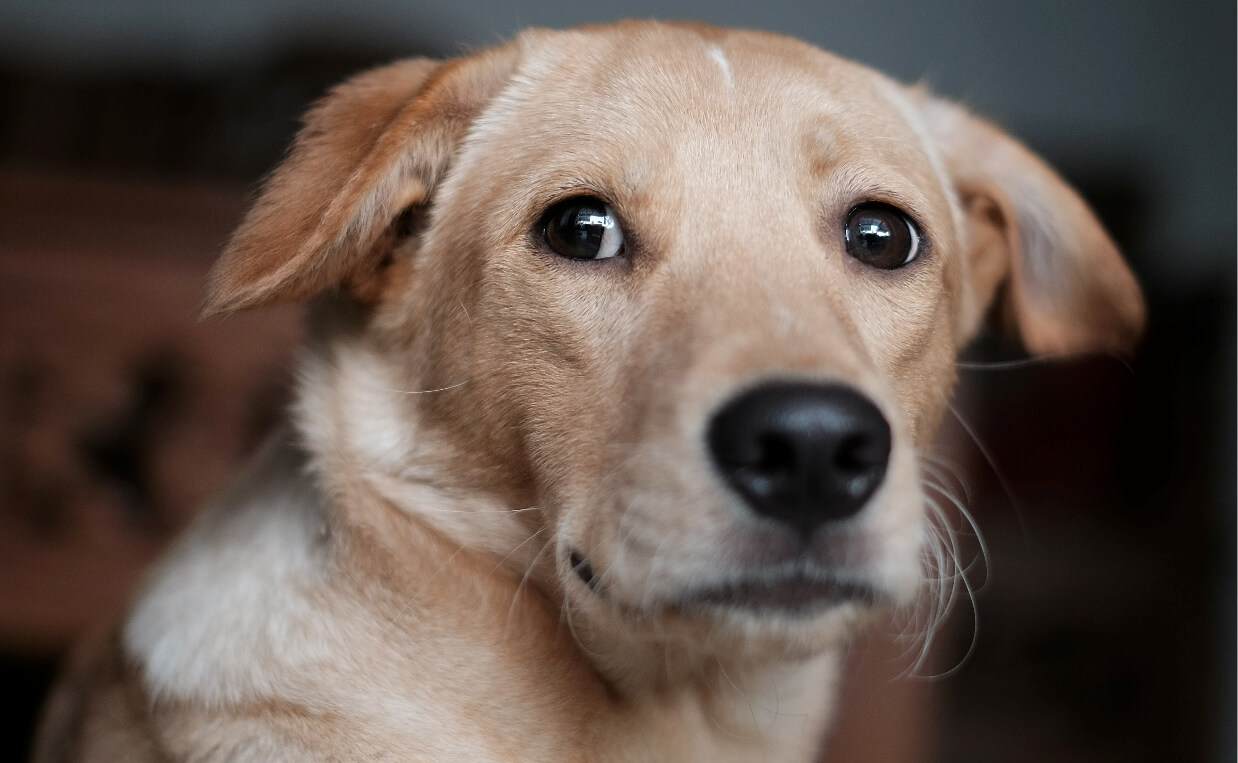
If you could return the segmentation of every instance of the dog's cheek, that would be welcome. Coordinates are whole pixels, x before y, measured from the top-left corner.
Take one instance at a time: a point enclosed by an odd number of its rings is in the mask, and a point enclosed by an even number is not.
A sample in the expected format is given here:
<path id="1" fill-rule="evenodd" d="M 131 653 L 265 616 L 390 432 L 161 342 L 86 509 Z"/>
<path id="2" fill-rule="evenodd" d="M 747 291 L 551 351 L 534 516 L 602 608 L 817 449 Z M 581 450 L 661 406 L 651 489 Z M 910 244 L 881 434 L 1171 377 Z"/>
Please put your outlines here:
<path id="1" fill-rule="evenodd" d="M 955 368 L 955 351 L 952 343 L 937 343 L 927 348 L 915 365 L 907 370 L 904 375 L 895 380 L 896 390 L 908 434 L 912 444 L 918 449 L 924 449 L 930 446 L 947 408 L 957 376 Z"/>
<path id="2" fill-rule="evenodd" d="M 957 263 L 949 260 L 932 263 L 900 284 L 882 295 L 883 308 L 862 315 L 858 323 L 868 331 L 866 345 L 873 358 L 883 384 L 892 389 L 912 442 L 917 447 L 925 447 L 930 443 L 946 407 L 956 379 L 955 367 L 960 301 L 965 294 L 959 289 L 961 274 Z M 901 309 L 890 309 L 890 303 L 899 305 Z"/>
<path id="3" fill-rule="evenodd" d="M 496 330 L 486 344 L 500 361 L 502 394 L 512 408 L 521 412 L 521 428 L 531 456 L 543 470 L 553 470 L 556 477 L 596 474 L 608 458 L 617 422 L 627 414 L 623 380 L 628 357 L 622 348 L 627 329 L 623 316 L 632 312 L 618 289 L 605 289 L 604 277 L 580 267 L 556 268 L 535 260 L 516 272 L 492 269 L 485 277 L 494 285 L 488 289 L 486 309 Z"/>

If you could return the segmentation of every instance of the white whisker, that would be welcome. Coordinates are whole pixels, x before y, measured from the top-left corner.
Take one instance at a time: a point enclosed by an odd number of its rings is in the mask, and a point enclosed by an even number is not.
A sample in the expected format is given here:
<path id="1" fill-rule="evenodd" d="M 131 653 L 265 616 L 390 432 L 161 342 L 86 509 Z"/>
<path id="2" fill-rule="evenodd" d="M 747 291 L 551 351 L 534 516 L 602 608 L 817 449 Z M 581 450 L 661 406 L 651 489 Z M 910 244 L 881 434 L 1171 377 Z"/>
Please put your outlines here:
<path id="1" fill-rule="evenodd" d="M 541 511 L 541 507 L 536 506 L 513 509 L 501 509 L 486 507 L 474 509 L 456 509 L 425 507 L 418 506 L 416 509 L 417 514 L 428 513 L 481 515 L 486 514 L 492 514 L 496 516 L 507 516 L 529 512 Z"/>
<path id="2" fill-rule="evenodd" d="M 542 556 L 551 545 L 544 542 L 541 547 L 529 562 L 512 596 L 512 600 L 505 619 L 504 630 L 504 635 L 509 634 L 512 617 L 515 612 L 522 593 L 528 582 L 533 571 L 537 566 Z M 542 527 L 530 537 L 530 541 L 548 528 Z"/>
<path id="3" fill-rule="evenodd" d="M 1002 470 L 998 466 L 989 449 L 979 437 L 974 429 L 962 416 L 955 406 L 951 404 L 947 408 L 970 439 L 987 463 L 990 469 L 998 481 L 1011 505 L 1022 536 L 1027 538 L 1027 529 L 1024 521 L 1023 514 L 1012 489 Z"/>
<path id="4" fill-rule="evenodd" d="M 380 387 L 387 391 L 396 392 L 400 394 L 413 395 L 429 394 L 433 393 L 442 392 L 461 387 L 468 384 L 468 379 L 451 385 L 432 389 L 418 390 L 407 390 L 395 389 Z"/>
<path id="5" fill-rule="evenodd" d="M 904 677 L 936 681 L 957 672 L 975 651 L 979 638 L 979 617 L 977 594 L 987 584 L 990 552 L 974 517 L 960 498 L 946 486 L 952 481 L 965 490 L 966 486 L 949 464 L 940 459 L 922 454 L 922 496 L 925 507 L 928 532 L 923 550 L 924 582 L 928 592 L 919 605 L 906 612 L 908 619 L 898 639 L 910 641 L 918 655 L 904 671 Z M 947 670 L 927 675 L 921 674 L 930 659 L 939 633 L 945 626 L 961 595 L 966 597 L 971 609 L 972 636 L 965 653 Z M 979 548 L 975 559 L 964 561 L 962 537 L 966 534 L 974 536 Z M 973 580 L 977 563 L 984 571 L 983 583 L 978 587 Z M 947 512 L 947 506 L 969 532 L 957 527 Z"/>
<path id="6" fill-rule="evenodd" d="M 967 361 L 956 361 L 955 367 L 962 370 L 977 371 L 991 371 L 1012 370 L 1044 366 L 1052 363 L 1052 359 L 1043 357 L 1034 357 L 1004 361 L 987 361 L 983 362 Z"/>

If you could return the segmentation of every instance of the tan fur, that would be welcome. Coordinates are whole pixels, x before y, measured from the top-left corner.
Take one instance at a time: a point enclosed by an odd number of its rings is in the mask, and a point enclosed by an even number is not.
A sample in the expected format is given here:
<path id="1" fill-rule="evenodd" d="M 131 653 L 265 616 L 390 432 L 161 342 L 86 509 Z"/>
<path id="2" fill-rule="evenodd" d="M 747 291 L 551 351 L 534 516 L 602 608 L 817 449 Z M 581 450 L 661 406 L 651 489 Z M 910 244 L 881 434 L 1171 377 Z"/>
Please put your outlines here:
<path id="1" fill-rule="evenodd" d="M 210 283 L 208 314 L 312 297 L 311 334 L 291 423 L 157 567 L 121 629 L 78 665 L 54 702 L 40 741 L 39 760 L 812 760 L 830 713 L 837 661 L 849 635 L 879 611 L 916 595 L 923 529 L 917 453 L 928 448 L 950 394 L 956 352 L 978 327 L 995 296 L 1030 350 L 1045 353 L 1130 349 L 1143 320 L 1139 292 L 1108 238 L 1074 192 L 1010 138 L 962 111 L 793 39 L 693 25 L 635 22 L 560 32 L 534 30 L 497 49 L 445 63 L 413 59 L 357 76 L 312 109 L 291 153 L 225 251 Z M 808 618 L 736 608 L 690 614 L 672 605 L 683 592 L 789 553 L 786 539 L 750 517 L 706 460 L 702 429 L 712 410 L 738 391 L 770 378 L 842 381 L 871 397 L 892 425 L 893 449 L 885 481 L 860 514 L 831 532 L 813 551 L 880 592 L 878 607 L 848 601 Z M 580 193 L 604 197 L 622 218 L 629 254 L 597 263 L 561 260 L 539 246 L 534 226 L 549 204 Z M 914 267 L 878 272 L 845 255 L 841 227 L 850 208 L 868 199 L 896 203 L 919 219 L 932 248 Z M 604 588 L 594 593 L 570 569 L 573 550 L 586 556 Z"/>

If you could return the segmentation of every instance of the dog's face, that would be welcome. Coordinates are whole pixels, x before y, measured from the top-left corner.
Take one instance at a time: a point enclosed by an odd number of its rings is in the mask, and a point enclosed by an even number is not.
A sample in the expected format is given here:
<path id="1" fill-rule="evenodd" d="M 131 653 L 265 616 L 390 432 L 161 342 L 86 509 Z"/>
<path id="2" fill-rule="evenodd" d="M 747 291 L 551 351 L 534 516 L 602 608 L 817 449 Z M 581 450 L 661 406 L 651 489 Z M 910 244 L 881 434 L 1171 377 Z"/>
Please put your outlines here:
<path id="1" fill-rule="evenodd" d="M 470 324 L 447 334 L 433 321 L 416 358 L 438 357 L 442 384 L 469 378 L 447 407 L 441 437 L 478 429 L 463 453 L 497 452 L 499 466 L 516 465 L 532 487 L 526 501 L 542 508 L 562 583 L 576 611 L 629 624 L 644 619 L 743 622 L 822 635 L 821 617 L 839 617 L 859 603 L 906 597 L 915 587 L 921 527 L 915 456 L 917 437 L 931 431 L 950 389 L 962 273 L 949 199 L 915 133 L 872 75 L 812 49 L 762 37 L 671 46 L 663 35 L 592 35 L 569 36 L 552 47 L 484 113 L 464 143 L 452 176 L 442 186 L 422 255 L 458 259 L 461 272 L 427 261 L 442 276 L 415 287 L 396 313 L 411 316 L 436 299 L 447 313 L 463 299 Z M 711 444 L 711 430 L 731 404 L 740 429 Z M 833 481 L 874 482 L 872 493 L 855 501 Z M 838 433 L 816 419 L 870 414 L 872 421 L 841 421 Z M 759 480 L 789 484 L 764 486 L 769 500 L 750 494 Z M 867 225 L 893 241 L 867 242 Z M 877 465 L 833 463 L 864 458 L 866 448 Z"/>
<path id="2" fill-rule="evenodd" d="M 417 60 L 363 75 L 325 100 L 217 270 L 212 303 L 219 310 L 311 294 L 335 284 L 362 315 L 356 336 L 383 355 L 402 389 L 426 394 L 388 396 L 375 415 L 417 432 L 390 460 L 387 476 L 433 482 L 446 494 L 483 494 L 508 510 L 517 533 L 496 533 L 484 518 L 454 524 L 457 540 L 527 564 L 534 582 L 561 598 L 578 628 L 702 644 L 712 649 L 804 654 L 822 649 L 875 604 L 905 602 L 917 588 L 923 527 L 918 465 L 951 394 L 955 354 L 1001 290 L 1000 310 L 1034 352 L 1126 348 L 1143 318 L 1138 292 L 1107 238 L 1076 196 L 1027 153 L 989 126 L 875 73 L 784 37 L 678 25 L 630 24 L 558 33 L 533 32 L 502 48 L 440 66 Z"/>

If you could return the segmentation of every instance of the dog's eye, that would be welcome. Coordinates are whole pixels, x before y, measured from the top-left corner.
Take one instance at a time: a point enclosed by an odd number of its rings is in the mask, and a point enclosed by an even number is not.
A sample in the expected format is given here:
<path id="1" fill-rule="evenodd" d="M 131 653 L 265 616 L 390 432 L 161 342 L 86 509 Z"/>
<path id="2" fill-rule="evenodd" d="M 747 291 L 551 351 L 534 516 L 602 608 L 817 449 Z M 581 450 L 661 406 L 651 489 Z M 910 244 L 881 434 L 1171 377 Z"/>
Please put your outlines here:
<path id="1" fill-rule="evenodd" d="M 914 223 L 901 211 L 889 205 L 880 203 L 866 203 L 854 208 L 848 216 L 845 228 L 846 249 L 849 254 L 865 264 L 882 269 L 897 269 L 910 263 L 920 255 L 922 245 L 921 236 Z"/>
<path id="2" fill-rule="evenodd" d="M 622 251 L 624 241 L 623 232 L 611 207 L 595 197 L 577 197 L 562 201 L 550 208 L 542 218 L 542 235 L 550 249 L 560 256 L 582 260 L 596 260 L 614 257 Z"/>

